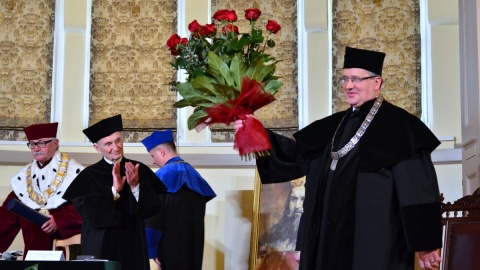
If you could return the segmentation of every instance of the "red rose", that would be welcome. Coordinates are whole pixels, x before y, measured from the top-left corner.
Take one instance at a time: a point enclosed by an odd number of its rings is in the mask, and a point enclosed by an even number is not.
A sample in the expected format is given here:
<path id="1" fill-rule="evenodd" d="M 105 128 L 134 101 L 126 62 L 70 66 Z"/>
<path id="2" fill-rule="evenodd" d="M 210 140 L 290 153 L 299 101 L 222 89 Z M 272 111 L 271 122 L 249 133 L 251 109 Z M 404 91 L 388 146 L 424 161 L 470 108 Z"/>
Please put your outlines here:
<path id="1" fill-rule="evenodd" d="M 227 35 L 230 32 L 234 32 L 235 34 L 239 34 L 239 32 L 238 27 L 233 25 L 234 24 L 229 24 L 225 25 L 222 29 L 222 33 L 223 35 Z"/>
<path id="2" fill-rule="evenodd" d="M 227 22 L 234 22 L 237 20 L 237 16 L 235 11 L 233 10 L 218 10 L 213 16 L 214 19 L 218 21 L 223 21 L 223 20 Z"/>
<path id="3" fill-rule="evenodd" d="M 175 50 L 177 45 L 180 43 L 181 37 L 177 34 L 172 34 L 167 41 L 167 43 L 166 44 L 170 51 L 171 50 Z"/>
<path id="4" fill-rule="evenodd" d="M 228 22 L 233 22 L 237 21 L 237 16 L 235 11 L 233 10 L 229 11 L 227 11 L 225 15 L 225 20 Z"/>
<path id="5" fill-rule="evenodd" d="M 218 11 L 214 13 L 213 18 L 214 19 L 218 21 L 221 21 L 225 19 L 225 15 L 228 10 L 218 10 Z"/>
<path id="6" fill-rule="evenodd" d="M 268 22 L 266 26 L 266 29 L 272 33 L 275 34 L 280 30 L 281 30 L 281 27 L 276 21 L 272 20 L 268 20 Z"/>
<path id="7" fill-rule="evenodd" d="M 172 55 L 177 56 L 181 50 L 176 47 L 180 44 L 185 45 L 188 43 L 188 39 L 186 38 L 181 38 L 178 34 L 174 34 L 167 40 L 167 44 L 166 44 Z"/>
<path id="8" fill-rule="evenodd" d="M 191 33 L 195 33 L 199 31 L 201 27 L 199 23 L 198 24 L 197 20 L 195 20 L 191 22 L 188 26 L 188 28 Z"/>
<path id="9" fill-rule="evenodd" d="M 188 42 L 188 39 L 186 38 L 181 38 L 180 43 L 181 44 L 184 46 L 187 46 Z"/>
<path id="10" fill-rule="evenodd" d="M 245 18 L 248 20 L 253 21 L 257 21 L 261 14 L 261 11 L 259 9 L 255 8 L 249 8 L 245 10 Z"/>
<path id="11" fill-rule="evenodd" d="M 217 30 L 214 23 L 210 23 L 212 24 L 207 24 L 203 26 L 200 27 L 200 32 L 199 32 L 201 36 L 210 37 L 216 36 L 215 35 Z"/>

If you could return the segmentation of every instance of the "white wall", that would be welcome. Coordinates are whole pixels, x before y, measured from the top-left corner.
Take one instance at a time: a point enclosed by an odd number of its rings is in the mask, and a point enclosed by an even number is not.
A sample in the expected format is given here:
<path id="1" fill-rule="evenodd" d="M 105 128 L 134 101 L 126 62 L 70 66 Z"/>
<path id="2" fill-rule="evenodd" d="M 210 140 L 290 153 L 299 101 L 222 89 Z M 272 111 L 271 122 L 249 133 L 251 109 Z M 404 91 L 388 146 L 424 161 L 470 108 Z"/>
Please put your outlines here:
<path id="1" fill-rule="evenodd" d="M 423 52 L 428 56 L 426 67 L 422 67 L 427 74 L 426 79 L 426 91 L 429 95 L 430 111 L 423 112 L 428 114 L 428 124 L 436 136 L 443 140 L 439 149 L 451 150 L 454 146 L 457 153 L 461 151 L 460 146 L 462 142 L 461 123 L 460 80 L 460 66 L 458 4 L 458 0 L 423 0 L 426 18 L 426 35 L 423 37 L 426 51 Z M 463 196 L 462 185 L 462 164 L 435 165 L 439 181 L 440 191 L 444 194 L 446 202 L 452 202 Z"/>

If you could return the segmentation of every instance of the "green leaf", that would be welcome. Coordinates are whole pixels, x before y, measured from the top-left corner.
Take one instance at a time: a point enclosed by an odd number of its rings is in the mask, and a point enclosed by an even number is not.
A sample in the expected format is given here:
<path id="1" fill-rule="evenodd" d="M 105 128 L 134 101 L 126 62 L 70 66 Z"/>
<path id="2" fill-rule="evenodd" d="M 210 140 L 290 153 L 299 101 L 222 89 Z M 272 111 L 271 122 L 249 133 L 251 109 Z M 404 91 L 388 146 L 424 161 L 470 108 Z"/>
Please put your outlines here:
<path id="1" fill-rule="evenodd" d="M 251 39 L 253 43 L 263 43 L 264 39 L 263 35 L 262 34 L 262 30 L 258 30 L 260 29 L 256 30 L 253 30 L 252 33 L 252 37 Z"/>
<path id="2" fill-rule="evenodd" d="M 243 62 L 241 54 L 236 54 L 233 58 L 231 63 L 230 66 L 230 71 L 232 76 L 235 83 L 235 87 L 239 92 L 241 88 L 241 82 L 247 71 L 247 65 Z"/>
<path id="3" fill-rule="evenodd" d="M 239 89 L 238 91 L 235 87 L 226 85 L 217 84 L 213 84 L 213 85 L 217 91 L 223 95 L 226 99 L 221 103 L 225 103 L 226 101 L 234 99 L 239 95 L 240 91 Z"/>
<path id="4" fill-rule="evenodd" d="M 178 68 L 182 68 L 186 66 L 187 64 L 188 66 L 188 61 L 187 61 L 183 58 L 179 57 L 175 59 L 175 63 L 173 65 L 174 67 L 178 69 Z"/>
<path id="5" fill-rule="evenodd" d="M 239 47 L 239 50 L 242 50 L 244 46 L 245 47 L 252 43 L 252 40 L 250 36 L 249 35 L 246 35 L 242 36 L 238 42 L 237 46 Z"/>
<path id="6" fill-rule="evenodd" d="M 255 75 L 255 79 L 260 82 L 264 82 L 265 78 L 270 74 L 274 73 L 275 70 L 275 66 L 273 65 L 264 65 Z"/>
<path id="7" fill-rule="evenodd" d="M 188 106 L 195 107 L 204 108 L 208 108 L 213 106 L 217 103 L 201 103 L 193 104 L 193 105 L 183 99 L 179 101 L 178 101 L 172 105 L 176 108 L 183 108 Z M 185 103 L 183 102 L 184 100 L 185 102 Z"/>
<path id="8" fill-rule="evenodd" d="M 38 264 L 35 264 L 30 266 L 26 268 L 24 269 L 26 270 L 38 270 L 39 266 L 38 268 Z"/>
<path id="9" fill-rule="evenodd" d="M 234 39 L 230 40 L 227 47 L 229 54 L 229 55 L 233 55 L 236 52 L 243 50 L 243 47 L 241 42 L 240 41 L 244 39 L 243 36 L 240 40 Z"/>
<path id="10" fill-rule="evenodd" d="M 214 40 L 213 41 L 210 51 L 211 51 L 216 54 L 218 54 L 222 49 L 228 41 L 227 40 L 225 36 L 221 36 L 217 38 L 212 39 Z"/>
<path id="11" fill-rule="evenodd" d="M 223 84 L 234 85 L 234 82 L 232 77 L 231 77 L 228 65 L 224 62 L 215 54 L 209 51 L 208 54 L 208 63 L 207 72 L 208 72 L 217 79 L 220 84 Z"/>
<path id="12" fill-rule="evenodd" d="M 212 84 L 216 82 L 214 79 L 206 76 L 200 76 L 193 79 L 192 79 L 191 83 L 193 88 L 202 92 L 209 95 L 216 96 L 220 96 L 215 90 Z"/>
<path id="13" fill-rule="evenodd" d="M 183 99 L 178 101 L 173 104 L 173 107 L 178 108 L 183 108 L 189 106 L 191 106 L 190 102 L 186 101 L 188 100 Z"/>
<path id="14" fill-rule="evenodd" d="M 267 46 L 269 46 L 271 48 L 275 47 L 275 43 L 272 39 L 268 39 L 270 40 L 267 40 Z"/>
<path id="15" fill-rule="evenodd" d="M 177 84 L 177 89 L 180 94 L 190 105 L 191 106 L 197 106 L 197 104 L 202 104 L 211 103 L 215 104 L 221 102 L 216 97 L 205 95 L 202 92 L 197 90 L 192 87 L 192 84 L 187 82 L 188 83 L 181 83 Z M 184 104 L 183 102 L 182 105 Z"/>
<path id="16" fill-rule="evenodd" d="M 251 65 L 247 71 L 247 76 L 248 76 L 252 79 L 254 79 L 258 81 L 259 82 L 263 82 L 257 77 L 260 77 L 261 70 L 263 69 L 264 65 L 264 61 L 262 58 L 258 58 L 256 62 L 252 66 Z"/>
<path id="17" fill-rule="evenodd" d="M 265 85 L 264 89 L 271 94 L 274 95 L 278 92 L 279 88 L 283 85 L 282 83 L 276 80 L 271 80 Z"/>
<path id="18" fill-rule="evenodd" d="M 198 110 L 191 114 L 188 119 L 187 122 L 188 129 L 190 130 L 194 129 L 198 121 L 202 120 L 203 118 L 207 117 L 207 113 L 202 109 L 203 110 Z"/>
<path id="19" fill-rule="evenodd" d="M 186 100 L 184 99 L 178 101 L 173 104 L 173 107 L 178 108 L 183 108 L 188 106 L 197 107 L 206 108 L 211 107 L 216 104 L 212 103 L 202 103 L 192 104 Z"/>
<path id="20" fill-rule="evenodd" d="M 253 36 L 246 34 L 245 34 L 237 41 L 239 42 L 232 43 L 232 47 L 236 49 L 238 51 L 243 51 L 244 47 L 252 46 L 251 47 L 250 49 L 255 48 L 256 48 L 260 45 L 258 44 L 262 44 L 264 39 L 263 36 Z"/>

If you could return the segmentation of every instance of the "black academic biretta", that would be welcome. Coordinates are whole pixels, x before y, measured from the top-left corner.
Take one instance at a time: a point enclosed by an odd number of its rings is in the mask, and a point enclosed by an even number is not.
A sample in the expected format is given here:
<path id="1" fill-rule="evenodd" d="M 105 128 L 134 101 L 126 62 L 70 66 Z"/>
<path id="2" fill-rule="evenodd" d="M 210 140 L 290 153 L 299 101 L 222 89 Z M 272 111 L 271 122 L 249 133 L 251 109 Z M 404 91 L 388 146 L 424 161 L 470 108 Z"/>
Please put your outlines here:
<path id="1" fill-rule="evenodd" d="M 112 117 L 104 119 L 87 128 L 82 131 L 88 137 L 91 142 L 95 143 L 99 141 L 99 140 L 112 134 L 115 132 L 124 130 L 123 129 L 121 113 Z"/>
<path id="2" fill-rule="evenodd" d="M 373 51 L 348 47 L 347 45 L 344 60 L 344 69 L 353 68 L 361 68 L 374 73 L 381 76 L 382 72 L 383 64 L 386 54 L 382 52 Z"/>

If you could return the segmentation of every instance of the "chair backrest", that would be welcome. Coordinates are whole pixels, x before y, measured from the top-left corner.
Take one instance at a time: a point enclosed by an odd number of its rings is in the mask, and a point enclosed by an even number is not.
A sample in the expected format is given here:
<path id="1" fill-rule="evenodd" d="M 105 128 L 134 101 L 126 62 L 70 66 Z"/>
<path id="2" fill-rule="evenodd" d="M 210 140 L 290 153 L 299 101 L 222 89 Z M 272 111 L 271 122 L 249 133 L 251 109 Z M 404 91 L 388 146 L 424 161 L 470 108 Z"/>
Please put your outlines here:
<path id="1" fill-rule="evenodd" d="M 453 203 L 442 203 L 442 220 L 444 227 L 444 243 L 442 255 L 443 261 L 442 266 L 442 270 L 476 270 L 480 269 L 480 187 L 471 195 L 465 196 Z"/>
<path id="2" fill-rule="evenodd" d="M 67 260 L 67 262 L 70 258 L 70 246 L 73 245 L 80 245 L 81 243 L 81 234 L 77 234 L 65 239 L 54 239 L 53 243 L 53 247 L 52 250 L 56 250 L 60 247 L 63 247 L 65 251 L 65 260 Z"/>

